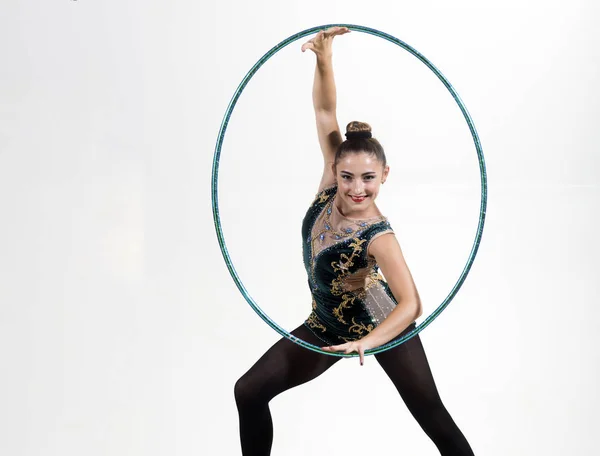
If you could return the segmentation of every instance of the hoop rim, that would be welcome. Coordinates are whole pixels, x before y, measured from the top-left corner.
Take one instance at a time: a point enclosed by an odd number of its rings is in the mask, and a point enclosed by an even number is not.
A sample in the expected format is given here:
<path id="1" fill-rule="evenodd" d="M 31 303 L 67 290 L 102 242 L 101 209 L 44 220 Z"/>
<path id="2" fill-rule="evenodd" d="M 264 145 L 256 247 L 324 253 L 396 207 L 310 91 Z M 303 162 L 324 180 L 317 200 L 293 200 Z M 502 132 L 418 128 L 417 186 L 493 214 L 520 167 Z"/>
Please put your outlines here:
<path id="1" fill-rule="evenodd" d="M 220 222 L 218 199 L 218 178 L 219 162 L 222 145 L 229 121 L 236 104 L 245 87 L 253 76 L 264 63 L 281 49 L 303 37 L 327 28 L 338 26 L 380 37 L 401 47 L 415 56 L 429 68 L 442 82 L 449 91 L 461 110 L 470 130 L 477 152 L 480 172 L 481 186 L 481 196 L 479 221 L 475 238 L 467 262 L 456 283 L 443 301 L 424 321 L 402 337 L 365 352 L 365 355 L 377 354 L 395 347 L 415 336 L 428 326 L 447 307 L 463 284 L 471 268 L 478 250 L 482 235 L 485 220 L 487 204 L 487 176 L 482 147 L 472 119 L 457 92 L 441 72 L 426 58 L 410 45 L 384 32 L 364 26 L 351 24 L 328 24 L 309 28 L 292 35 L 279 43 L 262 56 L 244 77 L 235 92 L 226 110 L 218 135 L 214 154 L 211 183 L 211 197 L 214 223 L 220 248 L 228 269 L 236 285 L 246 300 L 257 314 L 272 328 L 289 340 L 313 351 L 331 356 L 346 357 L 356 357 L 357 353 L 345 354 L 325 351 L 291 334 L 277 324 L 263 311 L 249 294 L 238 275 L 233 265 L 227 249 Z"/>

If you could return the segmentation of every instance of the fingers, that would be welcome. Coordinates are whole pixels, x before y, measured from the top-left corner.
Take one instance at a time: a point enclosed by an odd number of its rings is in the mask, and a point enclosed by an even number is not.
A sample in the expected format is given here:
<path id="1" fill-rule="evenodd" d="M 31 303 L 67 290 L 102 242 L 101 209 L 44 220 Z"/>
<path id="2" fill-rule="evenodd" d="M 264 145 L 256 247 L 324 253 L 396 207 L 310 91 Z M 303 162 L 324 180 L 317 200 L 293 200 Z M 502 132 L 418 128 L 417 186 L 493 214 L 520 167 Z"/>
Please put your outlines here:
<path id="1" fill-rule="evenodd" d="M 346 343 L 339 345 L 322 347 L 322 350 L 330 352 L 342 352 L 346 354 L 351 353 L 355 351 L 351 343 Z"/>
<path id="2" fill-rule="evenodd" d="M 350 354 L 355 352 L 358 353 L 361 366 L 364 365 L 365 351 L 362 345 L 358 343 L 353 342 L 349 342 L 341 345 L 329 346 L 321 347 L 322 351 L 333 352 L 342 352 L 345 354 Z"/>
<path id="3" fill-rule="evenodd" d="M 325 31 L 326 34 L 330 36 L 339 35 L 346 34 L 344 33 L 349 33 L 350 31 L 347 27 L 333 26 L 335 27 L 331 27 Z"/>
<path id="4" fill-rule="evenodd" d="M 330 28 L 326 30 L 322 30 L 317 34 L 315 38 L 319 39 L 319 40 L 336 36 L 337 35 L 342 35 L 350 32 L 350 30 L 346 27 L 339 27 L 335 26 L 337 27 L 330 27 Z"/>
<path id="5" fill-rule="evenodd" d="M 310 41 L 303 44 L 301 48 L 302 52 L 306 52 L 304 51 L 308 49 L 313 49 L 314 51 L 314 45 L 311 39 Z"/>
<path id="6" fill-rule="evenodd" d="M 330 352 L 337 352 L 344 351 L 345 353 L 346 345 L 348 344 L 341 344 L 343 345 L 330 346 L 322 347 L 322 350 Z"/>
<path id="7" fill-rule="evenodd" d="M 326 38 L 331 38 L 337 35 L 341 35 L 351 32 L 347 27 L 343 27 L 335 26 L 336 27 L 331 27 L 326 30 L 322 30 L 317 33 L 314 37 L 302 45 L 301 49 L 303 53 L 308 49 L 315 51 L 315 43 L 319 43 L 323 42 Z"/>

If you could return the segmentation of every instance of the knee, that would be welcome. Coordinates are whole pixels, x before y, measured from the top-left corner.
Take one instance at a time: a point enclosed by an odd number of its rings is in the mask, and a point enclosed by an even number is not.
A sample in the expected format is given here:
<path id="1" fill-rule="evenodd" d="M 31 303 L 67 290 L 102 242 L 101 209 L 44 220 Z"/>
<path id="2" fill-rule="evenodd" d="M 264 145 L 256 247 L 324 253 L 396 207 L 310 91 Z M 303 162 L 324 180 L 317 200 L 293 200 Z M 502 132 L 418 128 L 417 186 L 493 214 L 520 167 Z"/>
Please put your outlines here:
<path id="1" fill-rule="evenodd" d="M 441 401 L 430 400 L 420 404 L 419 409 L 413 414 L 421 426 L 431 434 L 440 437 L 451 435 L 454 431 L 455 425 L 448 411 Z"/>
<path id="2" fill-rule="evenodd" d="M 439 417 L 446 415 L 447 411 L 444 405 L 438 395 L 425 395 L 421 397 L 421 401 L 419 402 L 418 407 L 423 413 L 432 419 L 436 420 Z"/>
<path id="3" fill-rule="evenodd" d="M 234 388 L 234 392 L 235 400 L 238 406 L 248 405 L 256 401 L 257 395 L 256 386 L 254 386 L 248 376 L 243 376 L 236 381 Z"/>

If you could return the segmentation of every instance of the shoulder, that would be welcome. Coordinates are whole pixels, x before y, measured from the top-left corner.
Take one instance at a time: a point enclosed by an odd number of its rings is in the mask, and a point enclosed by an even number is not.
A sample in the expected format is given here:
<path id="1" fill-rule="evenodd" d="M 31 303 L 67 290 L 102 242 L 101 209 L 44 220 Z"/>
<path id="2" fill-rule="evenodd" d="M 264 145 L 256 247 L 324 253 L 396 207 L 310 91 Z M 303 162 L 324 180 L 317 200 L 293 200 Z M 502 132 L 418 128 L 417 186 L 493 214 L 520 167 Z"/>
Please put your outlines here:
<path id="1" fill-rule="evenodd" d="M 324 188 L 319 190 L 314 199 L 312 203 L 317 205 L 324 203 L 328 201 L 336 195 L 337 189 L 337 184 L 335 183 Z"/>
<path id="2" fill-rule="evenodd" d="M 367 255 L 370 257 L 379 257 L 389 252 L 394 251 L 399 247 L 394 231 L 387 219 L 370 227 L 365 233 L 368 240 Z"/>

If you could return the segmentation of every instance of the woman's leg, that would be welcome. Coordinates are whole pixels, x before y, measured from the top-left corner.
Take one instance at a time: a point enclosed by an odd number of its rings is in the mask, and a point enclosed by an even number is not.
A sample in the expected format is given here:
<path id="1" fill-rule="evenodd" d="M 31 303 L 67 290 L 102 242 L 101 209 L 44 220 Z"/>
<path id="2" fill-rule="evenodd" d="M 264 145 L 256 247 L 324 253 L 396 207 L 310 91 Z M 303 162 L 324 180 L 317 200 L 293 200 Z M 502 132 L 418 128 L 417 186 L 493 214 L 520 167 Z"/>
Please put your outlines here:
<path id="1" fill-rule="evenodd" d="M 425 432 L 436 445 L 442 456 L 472 456 L 473 452 L 466 439 L 455 423 L 443 404 L 437 390 L 419 334 L 409 340 L 394 348 L 374 356 L 394 384 L 411 413 Z M 411 325 L 402 334 L 409 332 L 415 327 Z"/>
<path id="2" fill-rule="evenodd" d="M 237 382 L 235 386 L 235 396 L 239 414 L 240 432 L 241 443 L 243 456 L 269 456 L 271 449 L 273 434 L 271 416 L 268 405 L 269 401 L 281 392 L 311 380 L 315 378 L 325 371 L 342 358 L 317 353 L 296 344 L 286 338 L 282 338 L 269 349 Z M 302 324 L 291 333 L 298 338 L 318 346 L 326 345 Z"/>

